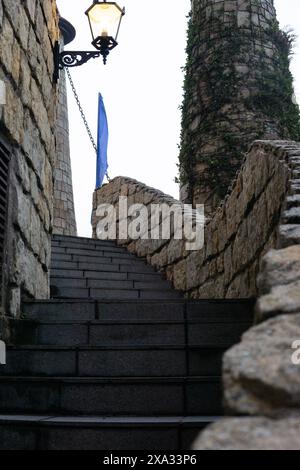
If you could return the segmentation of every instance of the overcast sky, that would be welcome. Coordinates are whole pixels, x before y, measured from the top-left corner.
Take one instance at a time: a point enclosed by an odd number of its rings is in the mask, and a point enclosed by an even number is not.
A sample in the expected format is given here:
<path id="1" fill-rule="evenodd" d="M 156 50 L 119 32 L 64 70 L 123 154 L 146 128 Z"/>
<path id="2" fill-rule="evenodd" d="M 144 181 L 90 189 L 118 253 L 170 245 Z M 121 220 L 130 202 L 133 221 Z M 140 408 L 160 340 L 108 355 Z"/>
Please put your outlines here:
<path id="1" fill-rule="evenodd" d="M 178 187 L 173 180 L 177 174 L 178 148 L 180 133 L 180 112 L 178 108 L 182 101 L 182 88 L 183 76 L 181 68 L 185 63 L 185 54 L 187 17 L 190 7 L 190 0 L 154 0 L 150 2 L 143 0 L 119 0 L 118 5 L 127 7 L 119 35 L 119 45 L 109 56 L 107 65 L 103 66 L 101 59 L 93 60 L 81 67 L 70 69 L 81 101 L 94 136 L 97 128 L 97 102 L 98 92 L 102 92 L 108 117 L 110 134 L 109 153 L 109 173 L 111 178 L 119 175 L 132 177 L 178 198 Z M 91 236 L 90 218 L 92 203 L 92 195 L 95 185 L 95 154 L 87 136 L 73 97 L 69 89 L 69 109 L 71 152 L 76 213 L 79 236 Z M 90 32 L 84 11 L 91 5 L 92 0 L 71 1 L 67 0 L 56 0 L 61 14 L 73 24 L 77 32 L 77 37 L 66 49 L 90 50 Z M 281 26 L 291 26 L 300 37 L 300 0 L 274 0 Z M 300 49 L 297 45 L 292 65 L 295 81 L 296 94 L 300 103 Z"/>

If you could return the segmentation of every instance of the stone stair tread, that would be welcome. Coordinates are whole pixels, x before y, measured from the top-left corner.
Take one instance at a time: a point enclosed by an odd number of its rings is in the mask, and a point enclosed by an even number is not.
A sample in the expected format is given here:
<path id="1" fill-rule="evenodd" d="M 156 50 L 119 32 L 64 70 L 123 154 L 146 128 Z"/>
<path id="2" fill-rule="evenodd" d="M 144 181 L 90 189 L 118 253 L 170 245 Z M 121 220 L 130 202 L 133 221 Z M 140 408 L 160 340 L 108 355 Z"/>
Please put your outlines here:
<path id="1" fill-rule="evenodd" d="M 112 246 L 117 246 L 122 248 L 123 247 L 119 245 L 118 246 L 117 241 L 111 240 L 102 240 L 84 237 L 77 236 L 59 235 L 53 235 L 52 237 L 52 241 L 55 245 L 57 243 L 61 243 L 65 245 L 69 243 L 76 244 L 103 245 Z"/>
<path id="2" fill-rule="evenodd" d="M 163 375 L 177 377 L 182 375 L 191 376 L 213 376 L 221 374 L 222 355 L 231 344 L 209 344 L 187 348 L 187 345 L 159 345 L 155 346 L 134 344 L 130 345 L 86 346 L 62 346 L 32 345 L 12 346 L 7 348 L 7 363 L 5 367 L 0 369 L 0 376 L 18 376 L 22 375 L 37 376 L 90 376 L 107 377 L 122 376 L 126 377 L 139 376 L 152 376 L 159 377 Z"/>
<path id="3" fill-rule="evenodd" d="M 91 270 L 95 271 L 99 269 L 107 268 L 109 272 L 108 266 L 117 270 L 125 269 L 127 266 L 131 269 L 139 269 L 144 268 L 147 270 L 154 271 L 154 268 L 146 264 L 143 260 L 139 260 L 123 258 L 115 258 L 111 259 L 102 257 L 104 258 L 95 258 L 91 260 L 87 259 L 77 260 L 72 259 L 68 260 L 53 260 L 52 264 L 52 268 L 56 269 L 60 267 L 64 268 L 69 266 L 71 270 L 72 269 L 77 269 L 80 271 L 84 270 L 86 271 Z"/>
<path id="4" fill-rule="evenodd" d="M 56 352 L 65 351 L 138 351 L 168 351 L 185 350 L 186 346 L 185 344 L 170 345 L 164 344 L 152 345 L 138 345 L 132 344 L 108 346 L 80 345 L 76 346 L 48 345 L 27 345 L 7 345 L 7 351 L 58 351 Z M 193 345 L 193 349 L 206 350 L 210 349 L 215 350 L 223 350 L 224 348 L 228 348 L 229 343 L 224 342 L 224 343 L 219 342 L 217 343 L 209 343 L 202 345 Z"/>
<path id="5" fill-rule="evenodd" d="M 124 273 L 145 274 L 150 274 L 155 273 L 154 268 L 142 262 L 138 263 L 125 264 L 121 263 L 109 263 L 109 259 L 107 263 L 88 263 L 73 261 L 64 261 L 57 263 L 52 263 L 52 269 L 49 271 L 57 270 L 59 269 L 64 271 L 68 270 L 73 271 L 90 271 L 95 272 L 95 271 Z"/>
<path id="6" fill-rule="evenodd" d="M 126 451 L 149 450 L 152 454 L 154 450 L 167 449 L 177 451 L 181 449 L 188 450 L 198 434 L 202 430 L 208 425 L 217 421 L 220 417 L 214 416 L 185 417 L 181 416 L 162 416 L 158 418 L 148 416 L 135 418 L 126 416 L 117 418 L 108 416 L 96 417 L 87 417 L 73 416 L 65 417 L 53 414 L 43 415 L 24 415 L 2 414 L 0 418 L 0 429 L 1 435 L 0 450 L 79 450 L 105 451 L 112 449 Z"/>
<path id="7" fill-rule="evenodd" d="M 117 271 L 113 272 L 113 271 L 104 272 L 106 271 L 83 270 L 75 269 L 76 270 L 61 268 L 55 268 L 50 271 L 52 277 L 64 279 L 72 278 L 77 279 L 96 279 L 104 280 L 108 279 L 125 280 L 131 280 L 135 281 L 147 279 L 150 280 L 160 279 L 164 280 L 159 273 L 155 272 L 139 273 L 129 273 Z"/>
<path id="8" fill-rule="evenodd" d="M 137 258 L 132 255 L 128 254 L 115 254 L 108 252 L 107 256 L 100 253 L 96 255 L 92 251 L 88 254 L 72 253 L 67 253 L 59 254 L 52 256 L 52 264 L 56 265 L 62 262 L 76 262 L 81 263 L 90 262 L 102 264 L 108 263 L 121 264 L 131 264 L 144 265 L 146 264 L 145 259 L 141 258 Z"/>
<path id="9" fill-rule="evenodd" d="M 133 345 L 159 345 L 163 344 L 167 346 L 181 345 L 185 344 L 191 347 L 203 346 L 213 344 L 225 344 L 230 346 L 239 339 L 249 323 L 239 322 L 234 323 L 221 321 L 213 323 L 207 322 L 196 323 L 195 321 L 191 322 L 187 319 L 177 320 L 130 320 L 100 320 L 63 321 L 63 319 L 56 319 L 56 321 L 49 321 L 39 319 L 39 321 L 27 320 L 10 323 L 11 327 L 13 342 L 18 345 L 60 345 L 78 347 L 83 347 L 89 345 L 101 345 L 107 347 Z"/>
<path id="10" fill-rule="evenodd" d="M 146 416 L 122 416 L 118 417 L 114 416 L 65 416 L 53 415 L 11 414 L 0 414 L 0 424 L 9 422 L 18 423 L 36 423 L 44 425 L 78 425 L 83 427 L 90 426 L 94 427 L 98 425 L 103 426 L 117 426 L 124 425 L 128 426 L 145 425 L 149 425 L 153 424 L 162 426 L 176 423 L 197 425 L 197 423 L 211 423 L 220 419 L 220 416 L 162 416 L 158 417 Z"/>
<path id="11" fill-rule="evenodd" d="M 126 320 L 114 320 L 110 319 L 106 320 L 64 320 L 63 318 L 59 319 L 51 320 L 44 320 L 39 317 L 35 319 L 25 318 L 21 320 L 11 320 L 11 322 L 15 322 L 20 326 L 20 322 L 26 325 L 41 326 L 70 326 L 77 325 L 82 326 L 91 325 L 102 326 L 100 325 L 106 326 L 131 325 L 129 326 L 148 325 L 183 325 L 186 323 L 182 320 L 172 320 L 162 319 L 144 320 L 143 318 L 140 320 L 135 319 L 131 320 L 130 319 Z"/>
<path id="12" fill-rule="evenodd" d="M 139 258 L 133 254 L 130 253 L 123 250 L 116 249 L 114 252 L 112 248 L 106 250 L 96 249 L 83 249 L 71 248 L 65 247 L 67 248 L 61 248 L 58 250 L 52 248 L 52 260 L 55 256 L 59 261 L 62 256 L 80 257 L 87 258 L 120 258 L 129 259 L 133 261 L 144 261 L 145 263 L 145 258 Z"/>
<path id="13" fill-rule="evenodd" d="M 217 321 L 210 322 L 205 319 L 201 321 L 201 318 L 198 322 L 194 320 L 188 320 L 186 321 L 177 319 L 149 319 L 149 320 L 141 318 L 142 319 L 136 319 L 136 318 L 125 320 L 118 319 L 114 320 L 115 319 L 83 320 L 66 320 L 62 318 L 54 319 L 53 320 L 49 319 L 44 320 L 39 317 L 35 318 L 24 318 L 21 320 L 11 320 L 11 322 L 16 322 L 18 324 L 24 323 L 25 324 L 37 326 L 59 326 L 59 325 L 63 326 L 82 325 L 109 326 L 128 325 L 132 326 L 145 325 L 185 325 L 187 321 L 191 325 L 200 324 L 214 324 L 216 323 L 225 325 L 228 324 L 228 321 L 215 319 Z M 236 324 L 248 325 L 248 321 L 242 320 L 235 323 Z"/>
<path id="14" fill-rule="evenodd" d="M 129 253 L 125 248 L 119 247 L 115 245 L 95 244 L 91 245 L 87 244 L 75 244 L 71 243 L 62 245 L 63 244 L 58 244 L 52 243 L 52 254 L 62 254 L 70 252 L 80 250 L 84 252 L 82 253 L 93 252 L 92 256 L 98 255 L 98 253 L 103 253 L 110 252 L 114 255 L 118 253 L 123 254 L 127 254 L 132 256 L 136 256 Z"/>
<path id="15" fill-rule="evenodd" d="M 67 299 L 69 300 L 55 299 L 40 301 L 29 301 L 23 303 L 23 313 L 26 318 L 34 319 L 38 318 L 57 319 L 67 318 L 71 321 L 81 318 L 88 321 L 97 319 L 126 320 L 134 319 L 138 321 L 143 318 L 148 320 L 161 319 L 184 320 L 186 317 L 189 322 L 201 323 L 202 322 L 213 323 L 222 321 L 227 322 L 236 322 L 238 318 L 240 322 L 250 323 L 253 322 L 253 301 L 223 301 L 225 302 L 204 300 L 196 301 L 188 301 L 182 297 L 177 299 L 165 299 L 163 303 L 159 300 L 155 299 L 145 300 L 146 299 L 123 300 Z"/>
<path id="16" fill-rule="evenodd" d="M 98 377 L 51 377 L 35 376 L 31 379 L 23 376 L 0 378 L 1 395 L 0 414 L 9 412 L 20 413 L 53 413 L 66 415 L 95 416 L 111 415 L 118 416 L 169 416 L 185 414 L 192 415 L 201 415 L 222 414 L 221 402 L 222 384 L 220 376 L 204 377 L 196 377 L 190 380 L 184 376 L 168 378 L 164 377 Z"/>
<path id="17" fill-rule="evenodd" d="M 148 299 L 154 298 L 158 300 L 163 300 L 167 298 L 177 298 L 182 296 L 181 292 L 168 289 L 142 289 L 110 288 L 99 289 L 92 287 L 83 288 L 69 287 L 61 287 L 54 285 L 51 295 L 52 298 L 73 299 L 88 298 L 102 300 L 106 299 L 117 300 L 128 299 L 137 300 L 140 298 L 147 300 Z"/>
<path id="18" fill-rule="evenodd" d="M 62 278 L 54 276 L 51 276 L 50 281 L 51 286 L 66 287 L 73 287 L 75 286 L 81 288 L 95 288 L 124 289 L 142 290 L 146 289 L 155 290 L 171 290 L 171 284 L 167 281 L 160 279 L 156 281 L 137 281 L 125 279 L 120 280 L 92 279 L 88 277 L 83 278 Z"/>
<path id="19" fill-rule="evenodd" d="M 184 376 L 174 377 L 168 377 L 164 376 L 158 377 L 142 377 L 129 377 L 131 376 L 123 377 L 95 377 L 65 376 L 67 377 L 59 376 L 55 377 L 55 376 L 48 377 L 44 376 L 0 376 L 0 383 L 8 382 L 15 383 L 19 382 L 23 384 L 24 382 L 35 383 L 35 382 L 46 383 L 91 384 L 91 383 L 102 384 L 102 383 L 107 384 L 140 384 L 138 383 L 147 384 L 157 384 L 180 383 L 185 383 L 189 384 L 198 383 L 208 383 L 213 382 L 220 383 L 222 380 L 221 376 L 196 376 L 188 377 Z"/>

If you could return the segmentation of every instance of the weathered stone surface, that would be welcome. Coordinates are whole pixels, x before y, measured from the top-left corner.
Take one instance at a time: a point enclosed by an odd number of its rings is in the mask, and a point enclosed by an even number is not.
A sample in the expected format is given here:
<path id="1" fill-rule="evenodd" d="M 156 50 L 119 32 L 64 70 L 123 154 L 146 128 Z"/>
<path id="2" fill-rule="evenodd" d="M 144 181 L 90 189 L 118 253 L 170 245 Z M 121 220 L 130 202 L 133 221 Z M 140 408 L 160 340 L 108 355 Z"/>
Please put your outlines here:
<path id="1" fill-rule="evenodd" d="M 261 293 L 264 294 L 268 293 L 274 287 L 287 285 L 300 279 L 300 246 L 292 246 L 282 250 L 270 250 L 263 259 L 261 273 L 259 276 L 259 288 Z"/>
<path id="2" fill-rule="evenodd" d="M 274 88 L 278 77 L 285 79 L 289 72 L 287 60 L 285 69 L 280 66 L 277 58 L 282 52 L 277 41 L 269 32 L 277 21 L 274 2 L 266 0 L 257 1 L 249 0 L 193 0 L 189 31 L 188 57 L 186 71 L 186 82 L 188 86 L 184 97 L 183 106 L 182 133 L 180 159 L 180 177 L 184 190 L 184 202 L 205 203 L 208 215 L 214 214 L 222 198 L 222 187 L 224 187 L 223 195 L 230 188 L 235 174 L 241 167 L 247 146 L 260 135 L 267 139 L 279 138 L 288 133 L 281 128 L 281 113 L 275 117 L 267 106 L 249 106 L 251 97 L 263 94 L 262 83 L 274 76 Z M 256 167 L 243 182 L 254 189 L 250 195 L 257 197 L 259 187 L 265 184 L 267 174 L 271 173 L 266 166 L 261 165 L 260 178 L 256 178 Z M 287 91 L 285 96 L 286 100 L 282 107 L 294 109 L 291 93 Z M 232 192 L 237 204 L 231 205 L 239 211 L 242 209 L 237 192 Z M 236 228 L 232 218 L 232 227 Z M 216 88 L 220 93 L 215 93 Z"/>
<path id="3" fill-rule="evenodd" d="M 204 248 L 196 251 L 186 251 L 186 240 L 174 240 L 172 229 L 170 240 L 161 241 L 151 240 L 152 234 L 148 233 L 148 239 L 132 242 L 124 240 L 122 244 L 129 245 L 131 252 L 147 257 L 147 261 L 154 266 L 164 270 L 169 280 L 174 282 L 174 267 L 185 258 L 184 268 L 186 273 L 180 273 L 179 286 L 185 285 L 184 290 L 187 296 L 221 298 L 251 297 L 257 295 L 257 276 L 262 258 L 269 249 L 276 247 L 278 242 L 277 225 L 287 193 L 290 177 L 289 167 L 284 163 L 288 157 L 287 153 L 290 146 L 285 142 L 276 142 L 257 141 L 251 147 L 230 194 L 211 220 L 206 221 L 204 236 Z M 160 192 L 129 178 L 118 177 L 95 193 L 93 199 L 93 231 L 95 237 L 97 221 L 96 210 L 99 203 L 112 203 L 117 209 L 120 194 L 129 196 L 128 204 L 144 203 L 149 211 L 153 204 L 160 203 L 169 206 L 179 202 Z M 158 218 L 154 226 L 161 230 L 162 220 Z M 293 148 L 297 149 L 297 145 L 293 143 Z M 285 274 L 279 270 L 281 277 Z"/>
<path id="4" fill-rule="evenodd" d="M 172 264 L 182 259 L 184 251 L 184 247 L 185 241 L 183 240 L 176 240 L 172 239 L 168 245 L 168 264 Z"/>
<path id="5" fill-rule="evenodd" d="M 186 280 L 187 284 L 186 287 L 188 291 L 197 287 L 204 281 L 201 282 L 201 275 L 205 277 L 204 273 L 205 269 L 203 265 L 204 257 L 204 250 L 201 250 L 202 255 L 198 252 L 191 253 L 187 258 L 187 265 Z M 208 270 L 206 268 L 206 273 Z"/>
<path id="6" fill-rule="evenodd" d="M 283 248 L 295 245 L 299 245 L 300 243 L 300 225 L 298 224 L 293 224 L 291 225 L 287 224 L 285 225 L 281 225 L 279 228 L 279 232 L 280 244 Z"/>
<path id="7" fill-rule="evenodd" d="M 235 414 L 266 415 L 274 416 L 300 406 L 300 372 L 299 365 L 293 364 L 292 357 L 295 352 L 292 347 L 294 341 L 300 338 L 300 314 L 290 316 L 279 316 L 251 329 L 244 335 L 241 343 L 230 350 L 224 355 L 223 373 L 225 404 L 228 411 Z"/>
<path id="8" fill-rule="evenodd" d="M 293 313 L 300 311 L 300 281 L 297 281 L 286 285 L 274 287 L 269 294 L 263 296 L 258 299 L 256 310 L 257 310 L 257 320 L 260 321 L 264 320 L 282 313 L 288 314 Z"/>
<path id="9" fill-rule="evenodd" d="M 56 159 L 54 173 L 54 206 L 53 233 L 72 236 L 77 236 L 77 226 L 76 224 L 73 191 L 72 182 L 72 173 L 70 156 L 69 133 L 68 108 L 67 101 L 66 78 L 62 71 L 59 83 L 57 116 L 55 132 L 56 136 Z M 62 220 L 64 220 L 64 227 L 62 227 Z"/>
<path id="10" fill-rule="evenodd" d="M 193 450 L 300 450 L 300 442 L 299 438 L 300 430 L 300 418 L 277 420 L 277 421 L 265 418 L 229 418 L 224 419 L 208 428 L 202 433 L 193 445 Z"/>
<path id="11" fill-rule="evenodd" d="M 284 212 L 283 217 L 282 216 L 283 223 L 290 224 L 300 224 L 300 207 L 294 207 Z"/>
<path id="12" fill-rule="evenodd" d="M 8 185 L 9 191 L 7 218 L 6 266 L 4 274 L 4 303 L 7 314 L 16 317 L 20 314 L 20 304 L 22 297 L 45 298 L 49 297 L 49 288 L 48 271 L 50 259 L 50 235 L 52 227 L 53 199 L 53 164 L 55 160 L 55 146 L 54 131 L 56 116 L 56 87 L 53 81 L 53 45 L 58 36 L 58 19 L 55 0 L 28 0 L 21 2 L 15 2 L 8 0 L 0 0 L 0 26 L 1 30 L 0 77 L 5 76 L 7 105 L 0 112 L 0 121 L 1 133 L 11 146 L 11 159 Z"/>
<path id="13" fill-rule="evenodd" d="M 186 260 L 183 260 L 178 263 L 174 265 L 173 272 L 173 281 L 175 289 L 177 289 L 181 291 L 185 291 L 186 289 Z"/>
<path id="14" fill-rule="evenodd" d="M 297 195 L 293 195 L 288 197 L 286 201 L 287 205 L 288 208 L 295 207 L 299 207 L 300 205 L 300 196 L 298 193 Z"/>

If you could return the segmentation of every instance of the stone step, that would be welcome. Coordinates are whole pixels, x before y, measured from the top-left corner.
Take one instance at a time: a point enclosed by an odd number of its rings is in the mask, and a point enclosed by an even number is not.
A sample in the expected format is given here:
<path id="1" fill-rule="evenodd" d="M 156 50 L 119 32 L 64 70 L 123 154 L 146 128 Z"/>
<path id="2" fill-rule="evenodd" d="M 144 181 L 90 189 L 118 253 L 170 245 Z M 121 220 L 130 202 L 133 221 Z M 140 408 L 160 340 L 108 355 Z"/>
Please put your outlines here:
<path id="1" fill-rule="evenodd" d="M 115 265 L 119 265 L 143 267 L 147 266 L 144 261 L 140 259 L 130 258 L 125 257 L 123 258 L 116 257 L 112 258 L 104 257 L 95 257 L 75 256 L 75 258 L 70 257 L 70 259 L 52 259 L 51 266 L 55 268 L 60 266 L 61 263 L 64 267 L 66 263 L 74 264 L 72 263 L 77 263 L 77 267 L 81 270 L 80 265 L 84 264 L 87 266 L 91 265 L 90 269 L 94 268 L 96 270 L 103 265 L 111 264 Z"/>
<path id="2" fill-rule="evenodd" d="M 7 364 L 0 368 L 0 376 L 43 376 L 72 377 L 76 376 L 83 377 L 143 377 L 212 376 L 219 376 L 221 372 L 222 355 L 228 347 L 220 344 L 218 346 L 190 348 L 165 346 L 123 347 L 108 348 L 102 347 L 87 347 L 29 346 L 9 347 L 7 351 Z"/>
<path id="3" fill-rule="evenodd" d="M 69 253 L 73 250 L 81 250 L 85 253 L 92 251 L 96 254 L 100 251 L 100 253 L 108 251 L 114 253 L 121 253 L 119 254 L 129 253 L 125 248 L 119 247 L 114 244 L 104 244 L 96 243 L 90 244 L 84 243 L 86 244 L 70 243 L 58 243 L 52 241 L 52 253 L 58 253 L 63 254 L 67 252 Z"/>
<path id="4" fill-rule="evenodd" d="M 163 288 L 154 290 L 148 289 L 126 289 L 110 288 L 104 289 L 67 287 L 61 287 L 58 285 L 54 285 L 51 291 L 51 298 L 74 299 L 82 299 L 87 298 L 109 300 L 107 299 L 116 300 L 126 300 L 143 299 L 145 300 L 158 299 L 162 300 L 167 299 L 175 299 L 183 297 L 180 292 L 169 289 L 167 290 Z"/>
<path id="5" fill-rule="evenodd" d="M 57 300 L 24 302 L 22 306 L 22 313 L 28 319 L 50 321 L 90 321 L 95 320 L 110 321 L 116 321 L 120 320 L 125 322 L 130 321 L 183 321 L 186 319 L 191 322 L 200 323 L 210 323 L 213 325 L 218 322 L 225 323 L 238 323 L 252 324 L 254 317 L 253 309 L 255 302 L 254 300 L 225 300 L 221 301 L 217 300 L 205 300 L 191 301 L 184 299 L 165 300 L 163 303 L 158 300 L 145 301 L 141 300 L 135 301 L 105 301 L 83 300 L 80 301 L 71 299 L 67 301 Z"/>
<path id="6" fill-rule="evenodd" d="M 155 281 L 148 281 L 140 282 L 142 281 L 124 280 L 120 280 L 112 279 L 114 280 L 100 279 L 78 278 L 69 278 L 55 277 L 51 276 L 50 283 L 51 281 L 51 286 L 75 288 L 85 288 L 108 289 L 128 289 L 139 290 L 143 289 L 158 290 L 171 290 L 171 284 L 170 282 L 158 279 Z"/>
<path id="7" fill-rule="evenodd" d="M 189 321 L 165 321 L 159 320 L 150 322 L 141 320 L 137 321 L 84 321 L 70 322 L 56 321 L 52 322 L 23 320 L 23 321 L 10 321 L 12 344 L 27 345 L 27 344 L 57 346 L 97 346 L 114 347 L 131 345 L 142 346 L 168 345 L 172 346 L 183 345 L 201 347 L 221 343 L 229 347 L 238 342 L 243 334 L 252 324 L 244 322 L 237 322 L 233 323 L 221 321 L 212 324 L 208 322 L 197 323 Z"/>
<path id="8" fill-rule="evenodd" d="M 290 209 L 294 207 L 300 207 L 300 195 L 298 194 L 295 195 L 287 197 L 286 201 L 287 207 L 287 209 Z"/>
<path id="9" fill-rule="evenodd" d="M 71 261 L 54 261 L 51 265 L 51 270 L 61 269 L 62 270 L 77 270 L 81 271 L 116 272 L 120 272 L 141 273 L 145 274 L 154 273 L 155 271 L 153 267 L 147 265 L 139 260 L 132 262 L 121 261 L 117 263 L 116 261 L 113 263 L 108 260 L 102 263 L 93 262 Z"/>
<path id="10" fill-rule="evenodd" d="M 101 240 L 83 237 L 68 236 L 62 235 L 53 235 L 52 238 L 52 244 L 57 245 L 61 245 L 65 246 L 67 245 L 71 246 L 76 245 L 93 246 L 97 246 L 101 245 L 111 247 L 116 247 L 121 248 L 123 247 L 118 245 L 117 241 L 107 240 Z"/>
<path id="11" fill-rule="evenodd" d="M 0 382 L 0 413 L 10 412 L 19 413 L 49 413 L 87 415 L 144 416 L 175 415 L 204 415 L 221 414 L 222 393 L 221 380 L 217 377 L 196 377 L 192 379 L 187 379 L 182 377 L 169 379 L 164 377 L 158 378 L 116 378 L 112 379 L 96 378 L 74 378 L 12 377 L 1 377 Z"/>
<path id="12" fill-rule="evenodd" d="M 162 417 L 111 417 L 107 416 L 99 417 L 68 417 L 45 414 L 40 416 L 6 414 L 0 416 L 0 450 L 88 450 L 100 451 L 110 449 L 126 451 L 147 450 L 151 451 L 164 449 L 173 450 L 189 450 L 197 435 L 208 425 L 217 421 L 217 417 L 186 416 Z"/>
<path id="13" fill-rule="evenodd" d="M 153 272 L 151 273 L 135 273 L 117 272 L 95 271 L 86 271 L 62 269 L 51 269 L 51 277 L 62 278 L 67 278 L 79 279 L 86 278 L 84 279 L 115 280 L 130 280 L 144 282 L 148 282 L 157 281 L 163 279 L 160 273 Z"/>
<path id="14" fill-rule="evenodd" d="M 129 273 L 131 272 L 127 273 L 128 280 L 138 281 L 143 282 L 153 282 L 158 280 L 159 279 L 169 283 L 170 285 L 170 282 L 165 280 L 162 275 L 162 274 L 158 272 L 154 272 L 149 274 L 137 273 Z"/>
<path id="15" fill-rule="evenodd" d="M 103 246 L 99 245 L 98 247 L 91 247 L 88 245 L 84 246 L 78 245 L 71 246 L 67 245 L 54 246 L 52 245 L 52 254 L 57 256 L 66 254 L 75 255 L 79 255 L 89 257 L 99 256 L 110 257 L 128 257 L 134 259 L 138 259 L 136 255 L 135 255 L 123 248 L 120 248 L 116 246 Z"/>
<path id="16" fill-rule="evenodd" d="M 98 307 L 97 302 L 90 300 L 80 300 L 82 301 L 74 300 L 65 301 L 59 300 L 47 300 L 45 301 L 33 301 L 23 302 L 22 307 L 22 313 L 25 318 L 33 320 L 54 321 L 88 321 L 97 319 L 97 315 Z"/>
<path id="17" fill-rule="evenodd" d="M 164 344 L 174 346 L 178 345 L 183 346 L 185 343 L 185 326 L 184 322 L 178 322 L 174 323 L 168 322 L 102 322 L 98 321 L 90 322 L 47 322 L 36 322 L 24 320 L 11 323 L 12 344 L 27 345 L 70 346 L 70 347 L 87 345 L 92 346 L 116 347 L 129 345 L 142 346 L 151 346 Z"/>
<path id="18" fill-rule="evenodd" d="M 282 217 L 282 219 L 283 223 L 291 225 L 294 224 L 300 224 L 300 207 L 296 206 L 297 207 L 293 207 L 283 212 Z"/>
<path id="19" fill-rule="evenodd" d="M 95 243 L 115 245 L 117 244 L 117 241 L 113 240 L 101 240 L 88 237 L 73 236 L 67 235 L 54 234 L 52 237 L 52 242 L 61 242 L 65 244 L 66 243 L 77 243 L 81 244 L 82 243 L 93 244 Z"/>
<path id="20" fill-rule="evenodd" d="M 139 265 L 135 264 L 130 265 L 130 264 L 125 265 L 119 264 L 120 272 L 135 273 L 140 273 L 144 274 L 155 273 L 155 269 L 152 266 L 144 264 Z"/>
<path id="21" fill-rule="evenodd" d="M 73 260 L 87 262 L 94 260 L 96 262 L 107 262 L 107 260 L 117 259 L 125 260 L 129 261 L 145 262 L 143 258 L 138 258 L 131 254 L 127 252 L 98 251 L 94 250 L 85 250 L 73 249 L 65 248 L 65 252 L 58 253 L 54 250 L 52 250 L 52 261 L 57 261 L 61 260 L 63 261 L 68 260 L 72 261 Z"/>

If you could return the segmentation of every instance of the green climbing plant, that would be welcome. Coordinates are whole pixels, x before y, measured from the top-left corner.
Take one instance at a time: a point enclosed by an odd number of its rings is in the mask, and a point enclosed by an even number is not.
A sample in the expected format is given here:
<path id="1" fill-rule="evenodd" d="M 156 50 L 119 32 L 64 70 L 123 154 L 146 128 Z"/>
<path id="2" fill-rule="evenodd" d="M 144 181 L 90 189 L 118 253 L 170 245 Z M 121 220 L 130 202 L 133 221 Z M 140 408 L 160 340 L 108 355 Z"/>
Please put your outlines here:
<path id="1" fill-rule="evenodd" d="M 218 195 L 223 198 L 233 177 L 240 166 L 241 159 L 250 142 L 265 136 L 267 127 L 270 133 L 273 128 L 283 138 L 300 140 L 300 120 L 299 107 L 293 99 L 293 79 L 290 69 L 290 65 L 295 37 L 291 31 L 281 31 L 277 21 L 270 21 L 269 27 L 263 30 L 252 25 L 252 29 L 228 26 L 216 17 L 210 27 L 218 41 L 210 34 L 203 34 L 203 26 L 193 21 L 191 14 L 189 18 L 187 41 L 187 61 L 185 67 L 184 94 L 182 108 L 182 125 L 179 164 L 179 181 L 192 187 L 196 182 L 195 166 L 202 163 L 206 170 L 201 174 L 202 183 L 217 188 Z M 214 151 L 206 151 L 207 147 L 213 147 L 214 140 L 219 142 Z M 246 88 L 245 83 L 249 84 L 249 93 L 245 92 Z"/>

